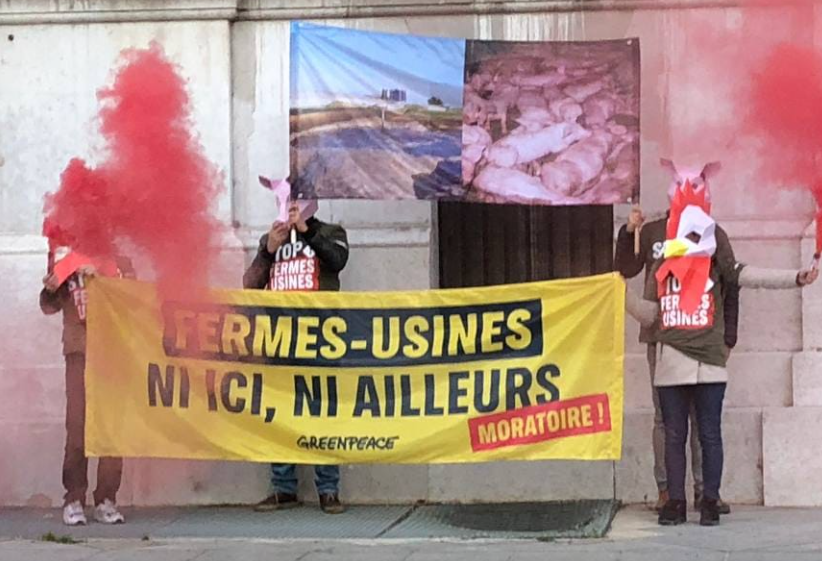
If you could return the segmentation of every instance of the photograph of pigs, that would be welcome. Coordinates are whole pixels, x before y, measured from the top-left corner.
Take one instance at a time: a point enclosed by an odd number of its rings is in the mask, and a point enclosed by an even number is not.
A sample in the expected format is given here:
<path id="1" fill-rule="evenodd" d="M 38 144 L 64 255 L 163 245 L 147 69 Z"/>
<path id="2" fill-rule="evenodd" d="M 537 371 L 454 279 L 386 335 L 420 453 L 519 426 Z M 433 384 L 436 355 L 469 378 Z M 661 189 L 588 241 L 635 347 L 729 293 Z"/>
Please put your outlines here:
<path id="1" fill-rule="evenodd" d="M 638 39 L 569 43 L 468 41 L 466 47 L 462 148 L 462 178 L 467 190 L 466 199 L 474 201 L 564 205 L 569 204 L 613 204 L 634 201 L 639 194 L 639 153 L 640 53 Z"/>
<path id="2" fill-rule="evenodd" d="M 367 32 L 295 22 L 291 26 L 290 110 L 291 182 L 302 198 L 412 199 L 462 195 L 461 172 L 460 168 L 465 40 Z"/>

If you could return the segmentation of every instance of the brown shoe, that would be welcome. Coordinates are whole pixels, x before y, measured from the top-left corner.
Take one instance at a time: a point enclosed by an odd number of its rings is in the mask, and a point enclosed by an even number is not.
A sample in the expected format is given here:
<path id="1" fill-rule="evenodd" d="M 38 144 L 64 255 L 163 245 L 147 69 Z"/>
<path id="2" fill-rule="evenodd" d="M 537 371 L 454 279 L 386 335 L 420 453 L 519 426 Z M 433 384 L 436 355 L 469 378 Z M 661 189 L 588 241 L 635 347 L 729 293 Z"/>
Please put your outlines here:
<path id="1" fill-rule="evenodd" d="M 731 513 L 731 508 L 729 504 L 720 499 L 717 502 L 717 503 L 719 514 L 723 515 L 727 515 Z"/>
<path id="2" fill-rule="evenodd" d="M 665 505 L 669 500 L 669 494 L 667 490 L 659 491 L 658 500 L 654 508 L 657 513 L 660 513 Z"/>
<path id="3" fill-rule="evenodd" d="M 254 506 L 254 510 L 257 512 L 269 512 L 279 510 L 284 510 L 294 508 L 300 504 L 295 494 L 281 493 L 278 492 L 273 494 L 261 502 Z"/>
<path id="4" fill-rule="evenodd" d="M 320 502 L 320 506 L 323 512 L 329 514 L 340 514 L 345 512 L 345 507 L 341 503 L 337 494 L 324 494 L 319 497 Z"/>
<path id="5" fill-rule="evenodd" d="M 717 507 L 719 514 L 723 515 L 727 515 L 731 513 L 731 508 L 729 504 L 725 502 L 721 499 L 717 499 Z M 703 498 L 701 494 L 695 492 L 694 509 L 698 511 L 702 509 Z"/>

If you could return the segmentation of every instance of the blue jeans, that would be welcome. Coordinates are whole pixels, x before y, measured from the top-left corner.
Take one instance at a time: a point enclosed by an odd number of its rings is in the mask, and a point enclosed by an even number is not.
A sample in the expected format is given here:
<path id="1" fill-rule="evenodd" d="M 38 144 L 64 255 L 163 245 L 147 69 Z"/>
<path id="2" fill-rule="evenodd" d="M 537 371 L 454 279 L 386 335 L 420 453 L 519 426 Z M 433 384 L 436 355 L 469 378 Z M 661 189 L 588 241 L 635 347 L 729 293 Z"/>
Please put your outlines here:
<path id="1" fill-rule="evenodd" d="M 271 464 L 271 481 L 275 492 L 290 494 L 297 494 L 298 483 L 295 464 Z M 315 468 L 315 484 L 318 495 L 335 494 L 339 493 L 339 485 L 340 475 L 339 466 L 333 465 L 317 465 Z"/>
<path id="2" fill-rule="evenodd" d="M 665 455 L 669 497 L 674 500 L 686 500 L 685 489 L 686 463 L 686 445 L 688 434 L 688 420 L 691 407 L 695 405 L 700 444 L 702 448 L 703 496 L 707 499 L 718 500 L 724 460 L 721 427 L 722 406 L 726 387 L 725 383 L 660 387 L 657 388 L 660 400 L 666 434 Z"/>

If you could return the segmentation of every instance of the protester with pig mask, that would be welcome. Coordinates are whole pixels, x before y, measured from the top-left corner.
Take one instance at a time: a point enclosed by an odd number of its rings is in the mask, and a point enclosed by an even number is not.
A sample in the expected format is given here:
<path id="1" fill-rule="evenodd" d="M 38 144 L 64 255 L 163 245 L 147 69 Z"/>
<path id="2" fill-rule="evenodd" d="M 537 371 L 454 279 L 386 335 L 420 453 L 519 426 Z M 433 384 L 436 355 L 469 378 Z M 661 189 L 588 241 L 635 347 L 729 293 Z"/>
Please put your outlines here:
<path id="1" fill-rule="evenodd" d="M 655 338 L 657 342 L 654 384 L 657 389 L 665 428 L 665 458 L 669 499 L 658 514 L 661 526 L 685 523 L 687 516 L 685 485 L 686 446 L 689 410 L 694 405 L 703 455 L 702 471 L 704 484 L 700 524 L 710 526 L 719 524 L 719 495 L 723 465 L 723 448 L 721 430 L 722 405 L 728 378 L 726 367 L 728 355 L 725 339 L 724 299 L 728 288 L 786 289 L 807 286 L 818 278 L 816 269 L 798 271 L 753 268 L 737 262 L 729 252 L 720 250 L 716 224 L 710 215 L 711 206 L 708 187 L 702 177 L 684 177 L 677 186 L 672 201 L 661 258 L 654 263 L 645 285 L 644 299 L 639 299 L 629 289 L 626 300 L 627 311 L 645 327 L 657 325 Z"/>
<path id="2" fill-rule="evenodd" d="M 339 225 L 325 223 L 312 216 L 308 217 L 297 202 L 290 202 L 287 222 L 274 222 L 269 232 L 262 236 L 256 256 L 243 277 L 243 287 L 248 288 L 287 291 L 340 290 L 339 274 L 346 265 L 350 253 L 345 230 Z M 296 465 L 290 464 L 271 464 L 271 477 L 274 493 L 257 505 L 254 509 L 261 512 L 287 509 L 298 506 Z M 339 467 L 334 465 L 315 466 L 315 483 L 322 511 L 331 514 L 343 513 L 344 508 L 339 499 Z"/>
<path id="3" fill-rule="evenodd" d="M 653 265 L 662 255 L 669 213 L 664 217 L 645 224 L 641 208 L 635 207 L 632 211 L 627 224 L 620 229 L 616 240 L 615 268 L 626 278 L 634 278 L 645 268 L 645 281 L 649 278 Z M 652 388 L 652 397 L 654 408 L 654 421 L 652 439 L 654 458 L 654 475 L 658 489 L 658 498 L 655 508 L 660 511 L 669 498 L 665 459 L 665 431 L 658 393 L 654 385 L 657 344 L 655 326 L 641 328 L 639 337 L 640 343 L 647 343 L 647 358 Z M 729 351 L 734 347 L 737 341 L 739 306 L 739 293 L 737 285 L 724 286 L 723 302 L 725 327 L 725 344 Z M 692 407 L 690 418 L 691 433 L 690 438 L 691 462 L 694 485 L 694 507 L 699 510 L 703 489 L 702 472 L 702 451 L 700 445 L 695 411 Z M 718 224 L 715 229 L 718 259 L 736 261 L 728 236 Z M 682 179 L 673 162 L 663 158 L 660 162 L 672 179 L 667 196 L 671 202 Z M 719 162 L 706 164 L 694 178 L 694 182 L 707 184 L 720 168 Z M 720 513 L 729 515 L 731 506 L 719 500 Z M 634 237 L 639 229 L 639 252 L 635 251 Z"/>

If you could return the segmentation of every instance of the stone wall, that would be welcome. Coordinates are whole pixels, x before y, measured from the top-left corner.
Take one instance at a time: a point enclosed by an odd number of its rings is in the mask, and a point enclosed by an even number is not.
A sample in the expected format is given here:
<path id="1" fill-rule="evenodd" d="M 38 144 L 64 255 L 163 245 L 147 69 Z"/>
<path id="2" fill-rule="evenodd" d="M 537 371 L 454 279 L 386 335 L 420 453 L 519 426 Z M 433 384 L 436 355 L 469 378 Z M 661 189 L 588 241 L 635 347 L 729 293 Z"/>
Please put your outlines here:
<path id="1" fill-rule="evenodd" d="M 0 505 L 59 505 L 64 403 L 59 320 L 40 316 L 36 301 L 45 264 L 45 242 L 39 236 L 43 193 L 55 189 L 60 172 L 72 155 L 87 155 L 101 143 L 94 122 L 96 89 L 107 83 L 119 50 L 158 39 L 189 81 L 196 126 L 208 155 L 225 171 L 226 188 L 220 200 L 219 215 L 233 230 L 223 249 L 230 259 L 215 283 L 237 286 L 243 263 L 272 218 L 274 201 L 256 184 L 257 175 L 283 176 L 287 167 L 288 18 L 303 17 L 324 23 L 381 31 L 509 40 L 583 40 L 639 36 L 642 47 L 642 205 L 652 213 L 664 209 L 664 177 L 656 162 L 661 155 L 701 163 L 721 152 L 725 168 L 715 192 L 715 213 L 729 231 L 739 258 L 763 266 L 797 267 L 810 261 L 810 240 L 802 240 L 814 208 L 803 192 L 777 190 L 757 198 L 742 196 L 757 176 L 749 152 L 719 135 L 698 144 L 683 141 L 699 135 L 705 113 L 715 122 L 733 115 L 729 93 L 701 80 L 682 27 L 709 21 L 725 29 L 731 42 L 741 15 L 735 2 L 646 1 L 586 2 L 582 12 L 578 2 L 447 0 L 435 3 L 406 0 L 239 0 L 73 0 L 0 0 L 0 274 L 7 288 L 0 314 L 0 396 Z M 723 495 L 734 502 L 792 505 L 822 504 L 822 461 L 816 452 L 822 444 L 822 353 L 822 286 L 801 292 L 743 294 L 741 341 L 732 358 L 725 427 L 727 456 Z M 655 497 L 650 436 L 653 415 L 643 349 L 636 342 L 636 326 L 627 324 L 625 445 L 621 462 L 530 462 L 452 466 L 356 466 L 343 468 L 344 499 L 361 502 L 456 501 L 504 501 L 615 497 L 632 503 Z M 352 257 L 343 279 L 345 290 L 423 289 L 437 285 L 435 208 L 424 202 L 333 202 L 322 202 L 320 216 L 346 225 L 352 244 Z M 124 504 L 192 504 L 253 502 L 267 490 L 265 466 L 241 463 L 128 460 L 120 500 Z M 819 23 L 814 5 L 805 3 L 779 12 Z M 791 32 L 775 24 L 773 41 Z M 762 9 L 759 17 L 775 18 L 777 11 Z M 811 30 L 804 39 L 811 43 L 820 35 Z M 619 223 L 628 209 L 618 208 Z"/>

